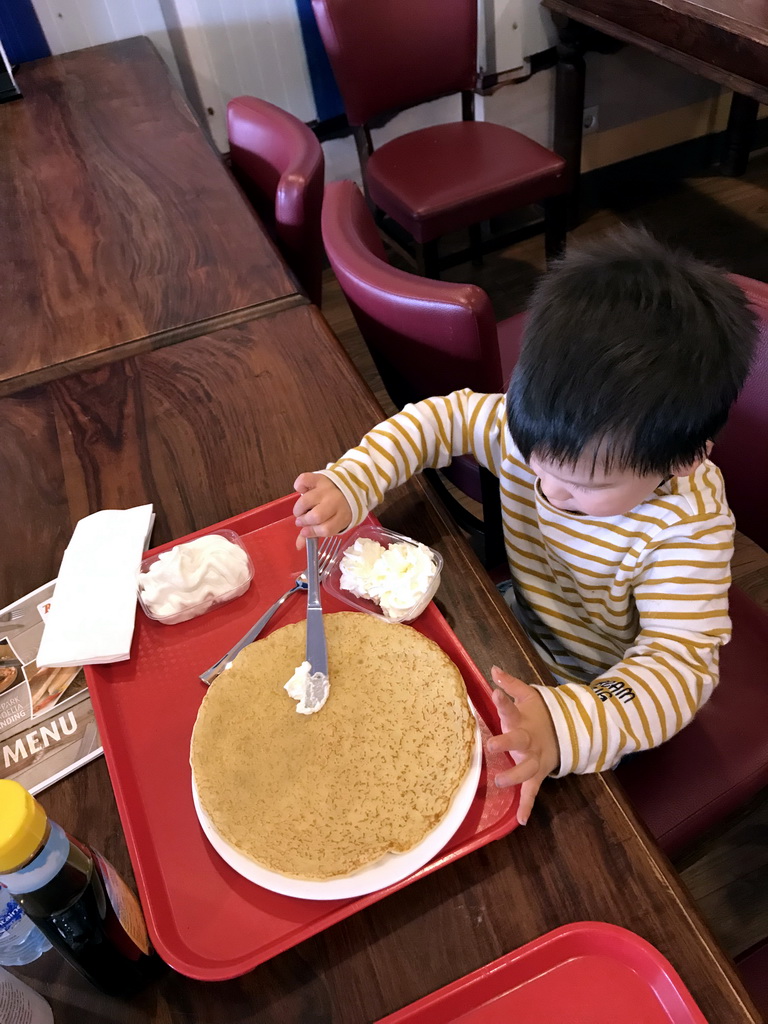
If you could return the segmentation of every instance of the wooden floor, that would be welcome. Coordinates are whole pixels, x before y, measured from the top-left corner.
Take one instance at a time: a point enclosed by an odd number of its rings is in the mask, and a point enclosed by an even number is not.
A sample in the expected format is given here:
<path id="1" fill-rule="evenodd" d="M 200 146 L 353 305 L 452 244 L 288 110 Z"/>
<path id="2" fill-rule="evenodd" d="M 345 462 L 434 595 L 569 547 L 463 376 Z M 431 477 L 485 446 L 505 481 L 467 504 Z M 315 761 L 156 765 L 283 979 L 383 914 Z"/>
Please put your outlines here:
<path id="1" fill-rule="evenodd" d="M 664 241 L 681 246 L 733 272 L 768 281 L 768 153 L 753 156 L 746 176 L 728 179 L 710 171 L 682 181 L 658 180 L 627 182 L 602 192 L 598 208 L 583 211 L 581 225 L 571 234 L 571 241 L 593 237 L 620 223 L 642 224 Z M 706 843 L 692 862 L 680 867 L 685 881 L 724 948 L 734 957 L 768 934 L 768 793 L 727 829 Z M 524 309 L 532 287 L 544 268 L 542 237 L 538 235 L 487 256 L 481 269 L 464 264 L 444 273 L 444 279 L 475 282 L 489 293 L 498 319 Z M 394 411 L 333 274 L 327 270 L 324 280 L 324 314 L 387 412 Z M 768 555 L 744 538 L 739 537 L 733 577 L 768 610 Z M 464 240 L 448 240 L 447 248 L 463 245 Z M 395 253 L 391 260 L 404 266 L 401 257 Z"/>

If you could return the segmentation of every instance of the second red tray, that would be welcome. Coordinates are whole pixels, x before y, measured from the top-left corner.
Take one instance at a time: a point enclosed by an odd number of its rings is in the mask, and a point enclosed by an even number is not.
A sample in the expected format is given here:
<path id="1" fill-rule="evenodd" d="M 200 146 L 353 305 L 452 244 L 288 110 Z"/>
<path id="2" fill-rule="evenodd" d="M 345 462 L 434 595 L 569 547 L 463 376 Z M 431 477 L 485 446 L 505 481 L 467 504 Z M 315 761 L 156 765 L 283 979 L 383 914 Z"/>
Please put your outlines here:
<path id="1" fill-rule="evenodd" d="M 203 980 L 221 980 L 242 975 L 260 963 L 436 869 L 511 831 L 516 825 L 517 789 L 497 789 L 493 777 L 510 764 L 506 755 L 485 756 L 481 778 L 471 810 L 447 847 L 425 867 L 393 886 L 354 900 L 308 901 L 279 895 L 246 881 L 219 858 L 203 836 L 192 802 L 189 748 L 192 730 L 205 687 L 197 677 L 245 633 L 259 615 L 291 586 L 306 560 L 295 548 L 296 528 L 290 511 L 296 498 L 289 496 L 179 540 L 187 540 L 220 527 L 239 533 L 254 563 L 255 577 L 246 595 L 187 623 L 165 626 L 138 613 L 130 661 L 85 669 L 111 778 L 152 939 L 160 955 L 180 973 Z M 460 670 L 480 719 L 483 739 L 498 726 L 490 688 L 434 604 L 413 625 L 444 648 Z M 299 594 L 286 601 L 265 632 L 304 618 L 306 600 Z M 349 609 L 325 593 L 322 605 L 327 612 Z"/>
<path id="2" fill-rule="evenodd" d="M 618 926 L 600 922 L 581 922 L 560 927 L 474 972 L 380 1020 L 377 1024 L 708 1024 L 674 968 L 657 949 L 636 934 Z"/>

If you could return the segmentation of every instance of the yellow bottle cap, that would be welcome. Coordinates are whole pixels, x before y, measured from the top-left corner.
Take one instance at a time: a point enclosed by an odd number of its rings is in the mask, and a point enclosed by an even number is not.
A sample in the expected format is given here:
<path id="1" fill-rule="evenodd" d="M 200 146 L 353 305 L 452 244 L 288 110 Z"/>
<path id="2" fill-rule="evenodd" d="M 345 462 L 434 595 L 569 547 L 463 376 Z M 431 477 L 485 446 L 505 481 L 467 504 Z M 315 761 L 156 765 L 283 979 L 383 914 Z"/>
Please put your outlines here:
<path id="1" fill-rule="evenodd" d="M 0 780 L 0 873 L 10 873 L 25 864 L 39 848 L 44 838 L 47 825 L 47 815 L 43 808 L 23 786 L 12 780 Z"/>

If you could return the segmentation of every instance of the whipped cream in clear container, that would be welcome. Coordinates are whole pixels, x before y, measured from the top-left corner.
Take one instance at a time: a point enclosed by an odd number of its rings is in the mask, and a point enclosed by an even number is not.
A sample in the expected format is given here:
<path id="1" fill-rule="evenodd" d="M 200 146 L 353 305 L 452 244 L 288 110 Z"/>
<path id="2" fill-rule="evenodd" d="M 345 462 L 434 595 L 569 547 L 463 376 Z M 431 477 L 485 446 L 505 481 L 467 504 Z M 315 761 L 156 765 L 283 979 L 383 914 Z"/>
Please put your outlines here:
<path id="1" fill-rule="evenodd" d="M 410 622 L 423 612 L 437 590 L 443 561 L 439 553 L 425 545 L 372 523 L 364 523 L 344 536 L 349 541 L 336 558 L 335 563 L 324 584 L 327 589 L 346 603 L 392 622 Z"/>
<path id="2" fill-rule="evenodd" d="M 253 566 L 247 552 L 238 535 L 232 531 L 224 530 L 210 533 L 145 559 L 142 563 L 138 581 L 138 593 L 140 604 L 147 615 L 166 624 L 176 624 L 200 615 L 218 605 L 242 595 L 248 590 L 253 576 Z"/>

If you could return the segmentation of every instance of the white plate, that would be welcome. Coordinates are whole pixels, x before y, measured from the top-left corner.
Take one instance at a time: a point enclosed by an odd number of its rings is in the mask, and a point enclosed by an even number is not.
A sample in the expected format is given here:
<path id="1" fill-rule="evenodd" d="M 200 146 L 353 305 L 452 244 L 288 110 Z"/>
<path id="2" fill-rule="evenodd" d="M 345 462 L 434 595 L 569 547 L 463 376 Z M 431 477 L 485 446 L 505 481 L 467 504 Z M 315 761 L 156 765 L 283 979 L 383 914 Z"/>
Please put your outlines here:
<path id="1" fill-rule="evenodd" d="M 423 840 L 409 851 L 401 854 L 387 854 L 374 863 L 346 876 L 323 881 L 312 881 L 293 878 L 268 870 L 241 853 L 218 834 L 200 804 L 194 778 L 192 784 L 194 805 L 204 834 L 212 846 L 225 862 L 245 878 L 269 890 L 292 897 L 316 900 L 331 900 L 355 898 L 387 887 L 409 876 L 434 858 L 454 835 L 466 816 L 476 793 L 483 761 L 482 741 L 479 726 L 476 721 L 475 743 L 469 768 L 453 799 L 445 816 Z"/>

